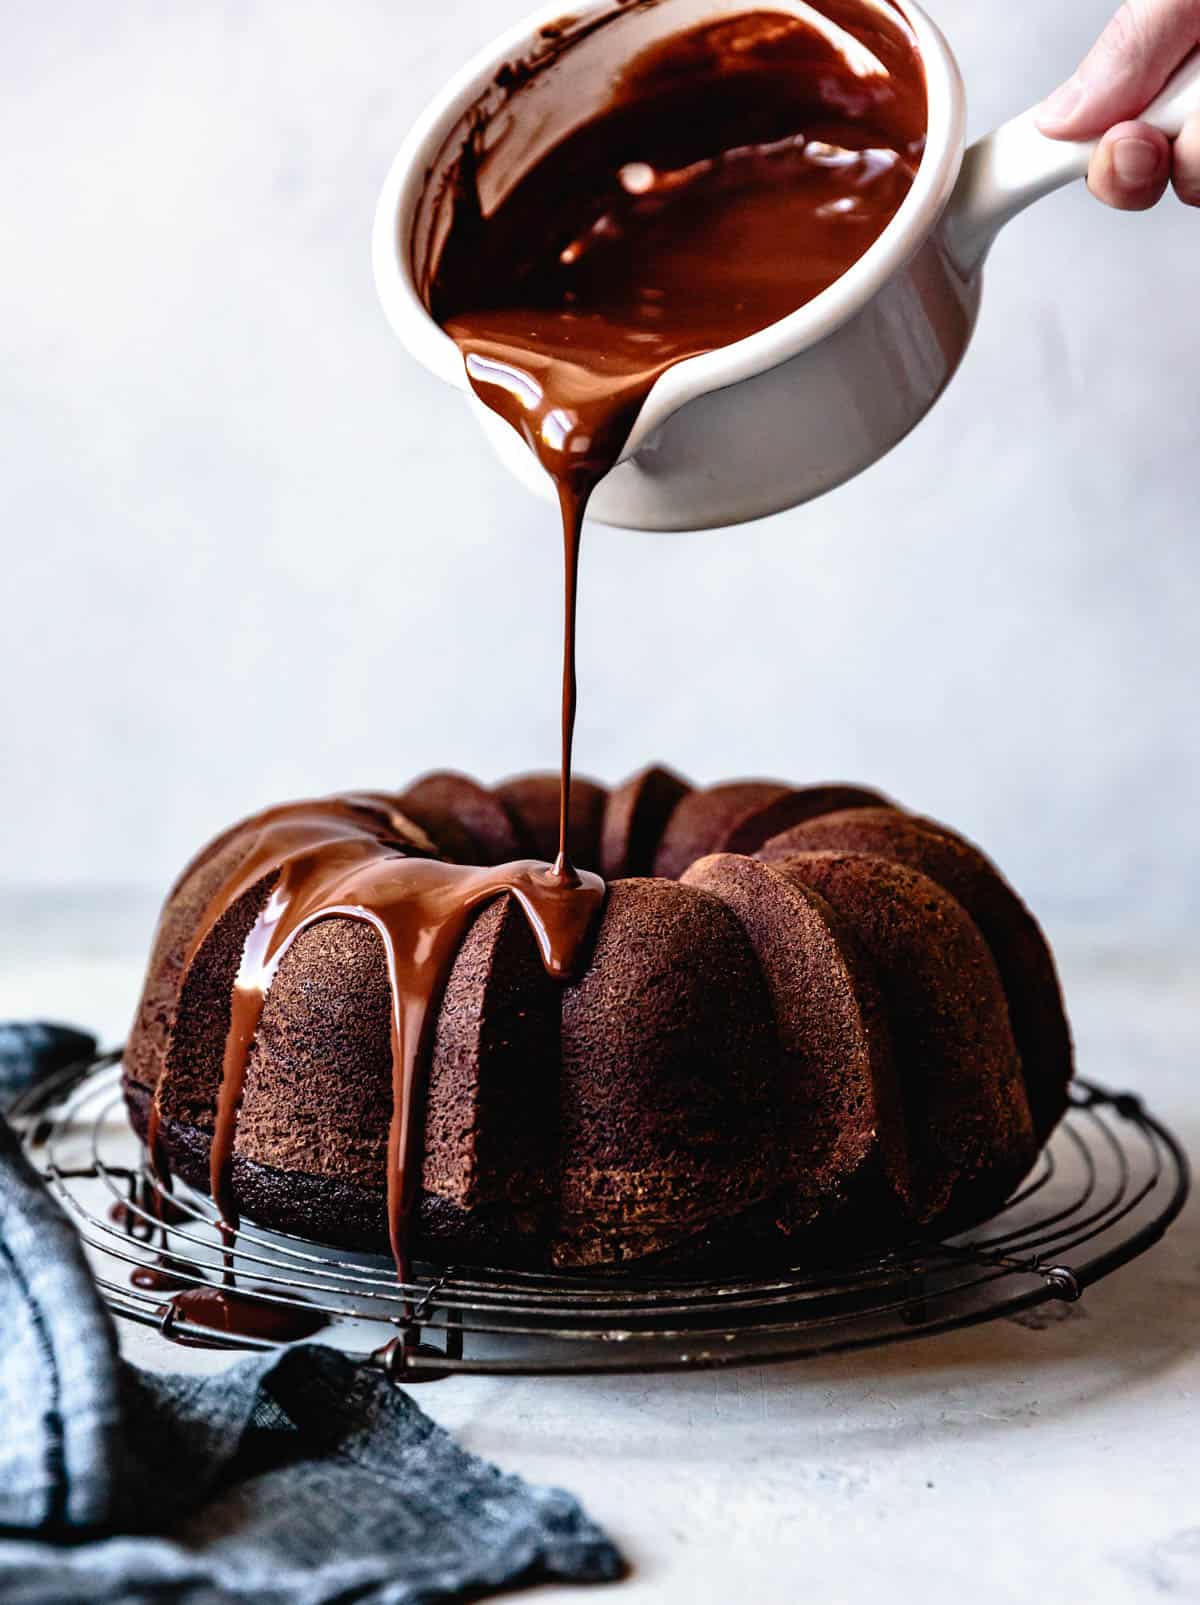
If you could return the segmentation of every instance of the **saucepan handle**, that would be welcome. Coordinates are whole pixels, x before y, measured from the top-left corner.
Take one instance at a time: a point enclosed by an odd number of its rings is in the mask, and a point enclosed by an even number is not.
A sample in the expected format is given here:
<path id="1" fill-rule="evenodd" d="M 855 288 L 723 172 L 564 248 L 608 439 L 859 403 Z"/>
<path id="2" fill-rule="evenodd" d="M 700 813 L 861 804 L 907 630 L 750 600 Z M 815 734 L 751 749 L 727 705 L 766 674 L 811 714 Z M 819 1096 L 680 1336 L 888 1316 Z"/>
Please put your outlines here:
<path id="1" fill-rule="evenodd" d="M 967 278 L 977 270 L 1001 227 L 1030 204 L 1066 184 L 1085 176 L 1099 140 L 1075 142 L 1050 139 L 1038 129 L 1036 108 L 1013 119 L 968 148 L 960 175 L 944 216 L 942 232 L 946 249 L 958 269 Z M 1184 62 L 1140 118 L 1174 139 L 1190 116 L 1200 112 L 1200 49 Z"/>

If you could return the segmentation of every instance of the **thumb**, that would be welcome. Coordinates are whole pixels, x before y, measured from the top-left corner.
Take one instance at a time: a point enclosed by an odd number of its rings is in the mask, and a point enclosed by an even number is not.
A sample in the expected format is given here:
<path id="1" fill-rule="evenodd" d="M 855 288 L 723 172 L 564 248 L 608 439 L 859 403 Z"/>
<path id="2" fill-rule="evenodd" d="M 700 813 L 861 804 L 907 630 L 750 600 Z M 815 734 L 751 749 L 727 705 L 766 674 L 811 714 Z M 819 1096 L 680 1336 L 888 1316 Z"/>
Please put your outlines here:
<path id="1" fill-rule="evenodd" d="M 1123 119 L 1136 118 L 1157 95 L 1173 71 L 1200 40 L 1200 0 L 1126 0 L 1072 78 L 1062 85 L 1041 107 L 1037 123 L 1051 137 L 1083 139 L 1098 135 Z"/>

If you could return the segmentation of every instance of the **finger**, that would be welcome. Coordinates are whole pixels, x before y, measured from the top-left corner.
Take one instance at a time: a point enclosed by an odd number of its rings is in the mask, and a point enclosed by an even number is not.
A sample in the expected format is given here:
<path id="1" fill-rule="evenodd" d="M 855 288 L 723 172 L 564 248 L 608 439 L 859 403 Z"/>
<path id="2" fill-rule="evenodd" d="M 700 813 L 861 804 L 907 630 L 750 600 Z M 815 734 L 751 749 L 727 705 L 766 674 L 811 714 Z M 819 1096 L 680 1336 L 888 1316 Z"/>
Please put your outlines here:
<path id="1" fill-rule="evenodd" d="M 1119 124 L 1105 135 L 1092 159 L 1088 176 L 1089 187 L 1095 196 L 1110 206 L 1123 211 L 1141 211 L 1156 205 L 1164 193 L 1172 171 L 1171 145 L 1165 136 L 1147 125 L 1127 122 Z"/>
<path id="2" fill-rule="evenodd" d="M 1082 139 L 1095 136 L 1118 121 L 1138 116 L 1160 91 L 1173 71 L 1200 40 L 1200 0 L 1126 0 L 1074 75 L 1041 106 L 1037 123 L 1051 137 Z"/>
<path id="3" fill-rule="evenodd" d="M 1185 125 L 1174 146 L 1173 169 L 1173 182 L 1175 190 L 1180 199 L 1189 206 L 1200 207 L 1200 115 L 1192 117 Z"/>

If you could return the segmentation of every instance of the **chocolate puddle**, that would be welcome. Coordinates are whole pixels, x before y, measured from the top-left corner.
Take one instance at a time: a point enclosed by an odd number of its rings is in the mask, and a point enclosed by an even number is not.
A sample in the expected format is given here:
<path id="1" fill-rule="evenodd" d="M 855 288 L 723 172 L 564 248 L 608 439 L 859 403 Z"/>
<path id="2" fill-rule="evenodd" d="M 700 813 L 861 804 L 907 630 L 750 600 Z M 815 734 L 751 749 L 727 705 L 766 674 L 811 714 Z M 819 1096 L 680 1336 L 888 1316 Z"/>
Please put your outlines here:
<path id="1" fill-rule="evenodd" d="M 134 1287 L 144 1291 L 170 1291 L 191 1286 L 191 1267 L 185 1262 L 165 1253 L 156 1255 L 152 1262 L 137 1267 L 131 1272 L 129 1280 Z"/>
<path id="2" fill-rule="evenodd" d="M 275 1303 L 252 1296 L 252 1291 L 240 1294 L 225 1287 L 193 1287 L 174 1295 L 169 1306 L 182 1321 L 196 1328 L 278 1343 L 294 1342 L 312 1336 L 329 1323 L 321 1311 L 289 1297 L 288 1303 Z M 178 1334 L 187 1342 L 202 1342 L 194 1332 Z"/>

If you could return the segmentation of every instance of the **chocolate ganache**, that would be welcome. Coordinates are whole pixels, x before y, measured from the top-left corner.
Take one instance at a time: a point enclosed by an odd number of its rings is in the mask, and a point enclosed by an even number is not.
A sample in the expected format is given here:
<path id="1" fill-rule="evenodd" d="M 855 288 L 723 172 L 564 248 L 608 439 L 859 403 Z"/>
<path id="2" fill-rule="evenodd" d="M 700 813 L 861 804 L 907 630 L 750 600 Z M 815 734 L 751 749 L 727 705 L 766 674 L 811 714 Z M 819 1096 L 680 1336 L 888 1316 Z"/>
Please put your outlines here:
<path id="1" fill-rule="evenodd" d="M 422 1164 L 423 1063 L 449 969 L 470 921 L 480 906 L 507 893 L 522 909 L 548 974 L 565 981 L 578 972 L 606 891 L 601 879 L 571 864 L 568 823 L 575 702 L 575 619 L 580 537 L 590 493 L 618 459 L 638 411 L 657 378 L 676 362 L 746 337 L 798 309 L 837 279 L 876 240 L 907 194 L 924 144 L 925 94 L 917 48 L 901 20 L 855 0 L 833 0 L 811 22 L 783 12 L 753 11 L 681 33 L 636 58 L 616 81 L 607 106 L 548 153 L 489 217 L 482 215 L 466 150 L 449 233 L 428 286 L 429 309 L 462 349 L 470 382 L 481 399 L 520 431 L 556 484 L 563 518 L 565 572 L 561 787 L 557 860 L 482 867 L 442 862 L 422 830 L 379 793 L 361 793 L 274 808 L 256 818 L 250 849 L 214 894 L 191 944 L 184 969 L 243 896 L 264 885 L 270 893 L 246 940 L 232 995 L 210 1159 L 210 1182 L 228 1248 L 239 1221 L 232 1185 L 234 1142 L 249 1058 L 270 984 L 293 940 L 317 921 L 335 916 L 366 922 L 382 942 L 392 998 L 393 1103 L 387 1166 L 388 1231 L 400 1278 L 408 1278 L 410 1228 Z M 229 1274 L 224 1288 L 178 1295 L 179 1313 L 209 1326 L 241 1321 Z M 169 1185 L 155 1106 L 148 1137 L 154 1164 Z"/>

